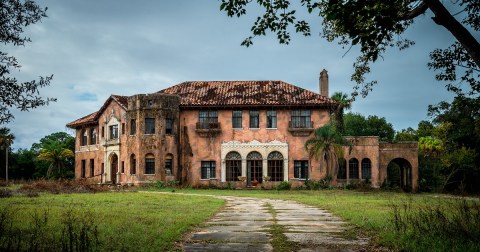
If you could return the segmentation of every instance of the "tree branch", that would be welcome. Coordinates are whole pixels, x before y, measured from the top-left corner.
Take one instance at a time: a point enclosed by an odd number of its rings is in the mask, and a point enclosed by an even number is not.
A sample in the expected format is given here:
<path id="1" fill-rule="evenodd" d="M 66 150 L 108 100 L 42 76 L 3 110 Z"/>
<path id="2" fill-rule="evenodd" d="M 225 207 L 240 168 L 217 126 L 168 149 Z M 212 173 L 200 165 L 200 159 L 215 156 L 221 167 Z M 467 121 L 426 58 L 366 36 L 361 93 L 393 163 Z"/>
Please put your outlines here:
<path id="1" fill-rule="evenodd" d="M 480 67 L 480 44 L 466 28 L 452 16 L 442 3 L 438 0 L 424 0 L 424 2 L 428 7 L 435 15 L 432 19 L 437 24 L 445 27 L 449 32 L 453 34 L 458 41 L 465 49 L 469 55 L 471 57 L 478 67 Z"/>
<path id="2" fill-rule="evenodd" d="M 406 14 L 404 17 L 404 20 L 410 20 L 415 18 L 419 16 L 420 15 L 424 14 L 428 8 L 428 5 L 424 2 L 422 0 L 422 3 L 407 13 Z"/>

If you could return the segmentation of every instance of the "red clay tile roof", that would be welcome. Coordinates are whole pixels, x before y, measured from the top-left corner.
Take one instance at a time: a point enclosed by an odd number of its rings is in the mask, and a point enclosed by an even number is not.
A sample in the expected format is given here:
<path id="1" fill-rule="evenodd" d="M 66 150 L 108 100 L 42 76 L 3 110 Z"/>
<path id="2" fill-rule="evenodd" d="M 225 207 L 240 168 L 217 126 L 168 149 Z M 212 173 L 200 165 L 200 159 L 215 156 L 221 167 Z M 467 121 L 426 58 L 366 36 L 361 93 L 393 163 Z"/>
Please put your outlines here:
<path id="1" fill-rule="evenodd" d="M 181 107 L 202 107 L 235 106 L 317 106 L 336 106 L 336 102 L 329 98 L 285 82 L 281 81 L 192 81 L 190 82 L 184 82 L 166 89 L 160 91 L 157 93 L 175 94 L 181 96 Z"/>
<path id="2" fill-rule="evenodd" d="M 74 121 L 67 124 L 66 126 L 70 128 L 75 128 L 82 125 L 96 123 L 98 120 L 98 118 L 106 108 L 112 100 L 116 101 L 118 104 L 126 110 L 128 106 L 128 103 L 127 96 L 111 95 L 105 102 L 99 111 L 90 114 Z"/>

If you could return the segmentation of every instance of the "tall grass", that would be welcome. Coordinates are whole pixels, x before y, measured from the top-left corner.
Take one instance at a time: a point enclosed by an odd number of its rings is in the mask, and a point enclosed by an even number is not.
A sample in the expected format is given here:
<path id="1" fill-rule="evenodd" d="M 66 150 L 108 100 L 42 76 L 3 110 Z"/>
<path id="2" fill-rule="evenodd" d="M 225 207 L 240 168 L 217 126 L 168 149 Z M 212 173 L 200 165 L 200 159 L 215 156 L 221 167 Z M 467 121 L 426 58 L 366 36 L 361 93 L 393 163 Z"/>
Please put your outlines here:
<path id="1" fill-rule="evenodd" d="M 420 207 L 413 205 L 410 200 L 401 204 L 391 204 L 392 216 L 391 220 L 395 232 L 399 238 L 397 246 L 413 251 L 426 251 L 431 249 L 434 243 L 436 251 L 480 251 L 480 203 L 475 201 L 444 200 L 443 204 L 426 204 Z"/>

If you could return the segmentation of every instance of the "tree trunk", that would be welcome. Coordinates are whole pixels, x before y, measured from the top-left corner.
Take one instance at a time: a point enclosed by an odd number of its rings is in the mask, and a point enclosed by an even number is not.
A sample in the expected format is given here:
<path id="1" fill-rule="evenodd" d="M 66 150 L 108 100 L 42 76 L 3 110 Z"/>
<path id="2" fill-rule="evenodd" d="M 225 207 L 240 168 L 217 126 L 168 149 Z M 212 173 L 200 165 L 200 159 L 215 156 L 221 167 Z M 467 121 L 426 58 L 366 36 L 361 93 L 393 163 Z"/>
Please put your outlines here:
<path id="1" fill-rule="evenodd" d="M 480 66 L 480 44 L 466 28 L 452 16 L 442 3 L 438 0 L 423 0 L 428 6 L 428 8 L 436 15 L 431 19 L 437 24 L 445 27 L 457 40 L 465 49 L 470 56 L 474 61 L 479 68 Z"/>

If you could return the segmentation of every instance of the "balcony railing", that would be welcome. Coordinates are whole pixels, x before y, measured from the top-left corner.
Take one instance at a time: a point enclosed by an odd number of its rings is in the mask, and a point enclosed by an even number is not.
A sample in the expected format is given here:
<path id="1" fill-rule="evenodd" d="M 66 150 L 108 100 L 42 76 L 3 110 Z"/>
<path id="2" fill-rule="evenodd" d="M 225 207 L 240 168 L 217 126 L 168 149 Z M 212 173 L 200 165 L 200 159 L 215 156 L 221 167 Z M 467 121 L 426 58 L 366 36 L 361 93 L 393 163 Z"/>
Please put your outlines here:
<path id="1" fill-rule="evenodd" d="M 289 128 L 294 129 L 312 129 L 313 127 L 313 121 L 289 121 Z"/>
<path id="2" fill-rule="evenodd" d="M 197 122 L 196 125 L 196 131 L 200 136 L 205 137 L 215 136 L 221 132 L 220 122 Z"/>
<path id="3" fill-rule="evenodd" d="M 292 135 L 297 136 L 309 136 L 313 131 L 314 130 L 313 125 L 313 121 L 308 121 L 302 120 L 304 121 L 299 120 L 301 121 L 289 121 L 289 126 L 288 130 Z"/>
<path id="4" fill-rule="evenodd" d="M 197 122 L 196 125 L 196 129 L 220 129 L 220 123 L 218 122 Z"/>

